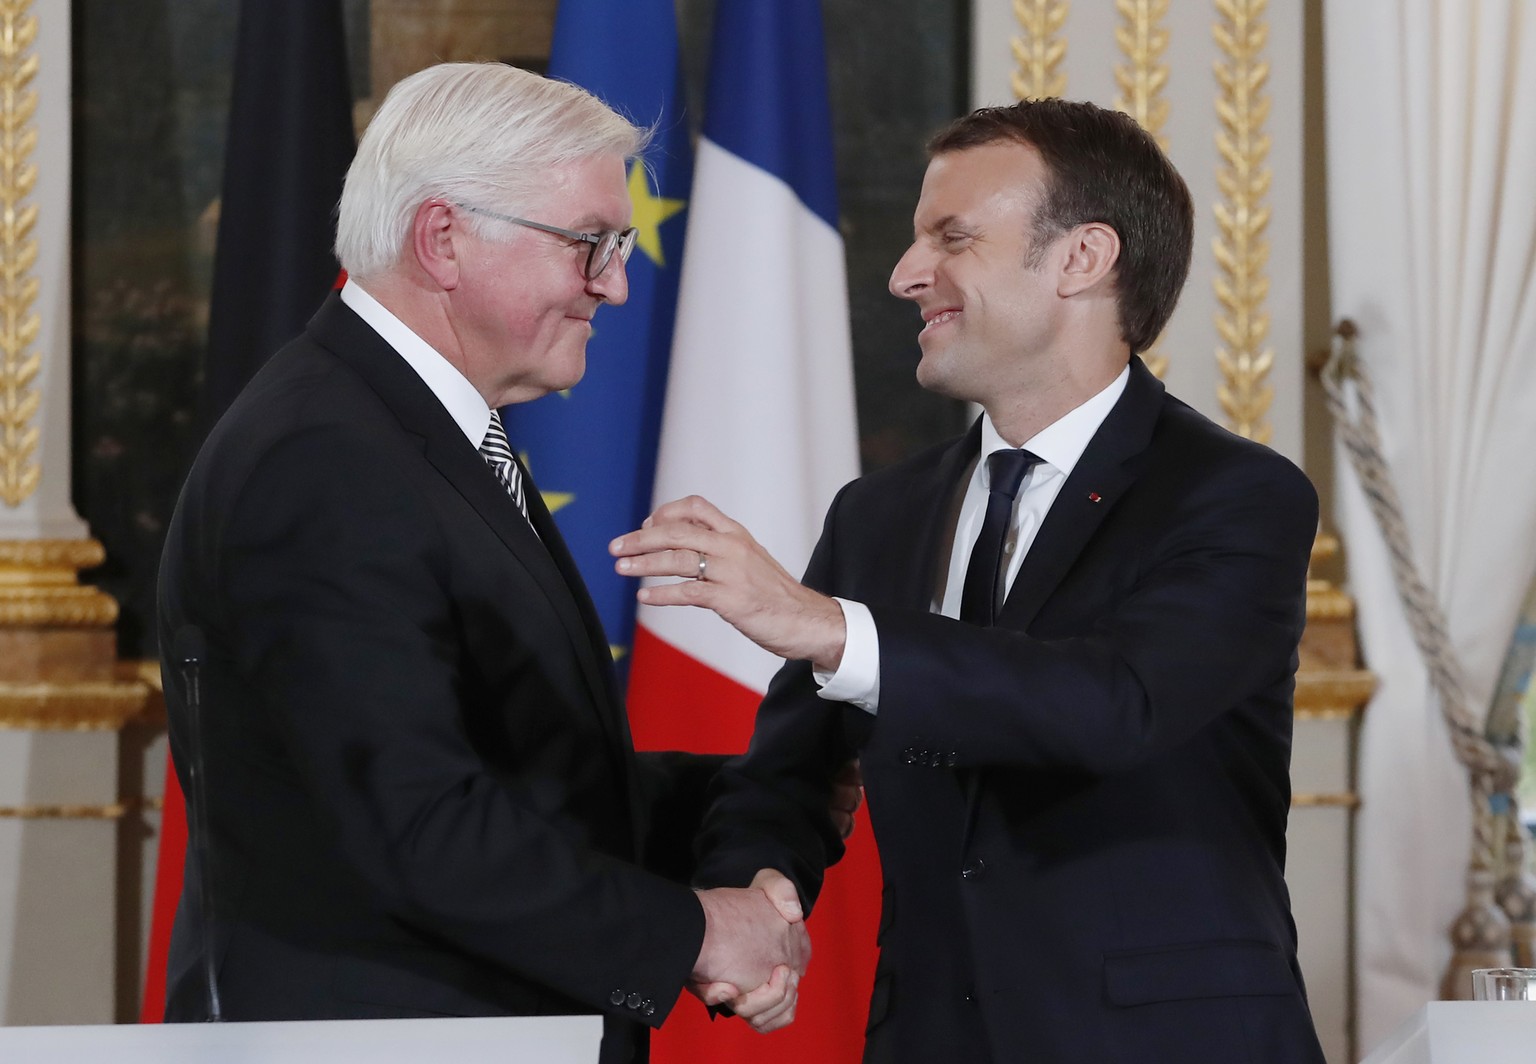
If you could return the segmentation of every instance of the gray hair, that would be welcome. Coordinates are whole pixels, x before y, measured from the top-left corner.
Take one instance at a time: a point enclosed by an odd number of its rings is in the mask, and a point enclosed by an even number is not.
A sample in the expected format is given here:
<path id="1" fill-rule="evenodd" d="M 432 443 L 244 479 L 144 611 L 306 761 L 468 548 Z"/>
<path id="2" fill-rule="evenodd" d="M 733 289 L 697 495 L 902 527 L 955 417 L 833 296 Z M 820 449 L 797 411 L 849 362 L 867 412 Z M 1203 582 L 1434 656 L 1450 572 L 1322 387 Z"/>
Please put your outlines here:
<path id="1" fill-rule="evenodd" d="M 516 214 L 540 192 L 550 169 L 597 155 L 612 154 L 628 159 L 642 151 L 650 136 L 583 89 L 499 63 L 450 63 L 433 66 L 403 79 L 391 89 L 364 133 L 346 179 L 339 207 L 336 255 L 347 274 L 363 279 L 393 267 L 404 250 L 415 211 L 423 201 L 436 197 Z M 486 223 L 471 213 L 466 220 L 478 234 Z"/>

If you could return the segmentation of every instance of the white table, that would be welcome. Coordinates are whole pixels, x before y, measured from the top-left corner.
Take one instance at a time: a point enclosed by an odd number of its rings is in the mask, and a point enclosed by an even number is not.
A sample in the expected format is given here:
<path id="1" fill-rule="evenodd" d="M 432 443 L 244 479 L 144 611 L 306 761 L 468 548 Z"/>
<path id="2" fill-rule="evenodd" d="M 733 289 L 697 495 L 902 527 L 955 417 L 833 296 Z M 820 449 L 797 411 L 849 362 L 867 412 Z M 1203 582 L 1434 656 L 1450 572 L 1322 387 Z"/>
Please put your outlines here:
<path id="1" fill-rule="evenodd" d="M 95 1026 L 0 1027 L 0 1060 L 7 1064 L 323 1064 L 529 1064 L 593 1064 L 597 1060 L 603 1023 L 597 1015 L 519 1018 L 412 1019 Z"/>
<path id="2" fill-rule="evenodd" d="M 1536 1002 L 1454 1002 L 1430 1002 L 1366 1057 L 1361 1064 L 1532 1064 L 1536 1059 Z"/>

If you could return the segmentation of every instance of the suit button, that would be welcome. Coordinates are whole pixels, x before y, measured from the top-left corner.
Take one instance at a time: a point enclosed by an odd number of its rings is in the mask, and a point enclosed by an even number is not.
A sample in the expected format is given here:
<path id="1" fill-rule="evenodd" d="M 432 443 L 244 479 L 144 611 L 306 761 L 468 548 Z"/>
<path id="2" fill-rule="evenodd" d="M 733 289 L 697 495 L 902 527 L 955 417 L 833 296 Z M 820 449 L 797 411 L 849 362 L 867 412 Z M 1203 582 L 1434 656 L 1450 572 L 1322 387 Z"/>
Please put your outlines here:
<path id="1" fill-rule="evenodd" d="M 655 1005 L 648 999 L 643 1003 L 641 1011 L 643 1015 L 647 1017 L 653 1016 L 657 1012 Z"/>
<path id="2" fill-rule="evenodd" d="M 937 768 L 942 767 L 944 759 L 943 753 L 935 751 L 930 754 L 929 761 L 930 767 Z"/>
<path id="3" fill-rule="evenodd" d="M 958 751 L 950 751 L 946 758 L 946 767 L 953 768 L 957 766 L 958 762 Z"/>
<path id="4" fill-rule="evenodd" d="M 631 1009 L 639 1009 L 643 999 L 638 992 L 629 994 L 626 1000 L 627 1006 Z"/>
<path id="5" fill-rule="evenodd" d="M 962 870 L 961 874 L 964 879 L 973 881 L 978 880 L 984 877 L 986 868 L 984 860 L 980 858 L 976 859 L 968 863 Z"/>
<path id="6" fill-rule="evenodd" d="M 621 1006 L 624 1004 L 626 995 L 622 989 L 616 989 L 610 993 L 609 998 L 610 1003 L 615 1006 Z"/>
<path id="7" fill-rule="evenodd" d="M 914 747 L 910 746 L 904 750 L 903 755 L 904 762 L 909 765 L 915 764 L 918 759 L 918 753 Z"/>

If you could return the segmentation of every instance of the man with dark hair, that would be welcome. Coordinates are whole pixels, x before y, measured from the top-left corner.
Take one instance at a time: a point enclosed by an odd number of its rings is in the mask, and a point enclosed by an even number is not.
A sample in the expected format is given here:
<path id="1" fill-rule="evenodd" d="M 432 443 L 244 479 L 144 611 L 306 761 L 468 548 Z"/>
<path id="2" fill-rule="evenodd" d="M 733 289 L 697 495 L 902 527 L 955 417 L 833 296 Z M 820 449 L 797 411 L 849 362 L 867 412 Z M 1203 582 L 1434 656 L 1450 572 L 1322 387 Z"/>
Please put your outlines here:
<path id="1" fill-rule="evenodd" d="M 1054 99 L 976 111 L 937 135 L 915 216 L 915 241 L 893 271 L 890 288 L 922 313 L 920 384 L 984 409 L 966 436 L 847 485 L 833 504 L 803 584 L 793 581 L 741 528 L 701 498 L 670 503 L 612 546 L 622 573 L 696 577 L 641 589 L 642 602 L 708 607 L 787 662 L 762 703 L 750 752 L 724 773 L 703 839 L 702 883 L 744 883 L 762 867 L 789 874 L 809 904 L 842 845 L 823 825 L 833 771 L 858 752 L 885 877 L 879 963 L 869 1016 L 866 1061 L 1319 1063 L 1322 1057 L 1306 1003 L 1283 872 L 1294 676 L 1318 501 L 1304 474 L 1272 451 L 1226 432 L 1166 393 L 1138 357 L 1167 323 L 1189 268 L 1194 211 L 1184 183 L 1150 137 L 1123 114 Z"/>

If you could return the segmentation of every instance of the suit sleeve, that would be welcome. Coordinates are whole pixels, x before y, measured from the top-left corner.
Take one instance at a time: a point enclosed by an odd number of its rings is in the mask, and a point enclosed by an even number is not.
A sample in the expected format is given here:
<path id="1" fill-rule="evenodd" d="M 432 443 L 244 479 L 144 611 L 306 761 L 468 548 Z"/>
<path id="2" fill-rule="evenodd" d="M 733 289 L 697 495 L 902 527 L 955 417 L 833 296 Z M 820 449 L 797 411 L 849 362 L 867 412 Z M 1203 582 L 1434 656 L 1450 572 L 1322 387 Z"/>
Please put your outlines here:
<path id="1" fill-rule="evenodd" d="M 1305 574 L 1317 519 L 1316 495 L 1306 477 L 1280 457 L 1244 450 L 1202 473 L 1169 508 L 1160 527 L 1147 529 L 1136 582 L 1079 633 L 1065 638 L 1037 638 L 1015 629 L 977 627 L 934 614 L 874 606 L 880 642 L 882 699 L 873 742 L 881 755 L 895 756 L 914 743 L 954 768 L 1005 766 L 1071 768 L 1102 775 L 1131 769 L 1186 741 L 1214 718 L 1291 676 L 1305 612 Z"/>
<path id="2" fill-rule="evenodd" d="M 709 788 L 727 759 L 725 755 L 701 754 L 679 751 L 646 751 L 637 753 L 637 763 L 641 778 L 642 799 L 645 803 L 647 828 L 644 841 L 645 867 L 669 879 L 685 883 L 691 879 L 695 864 L 694 844 L 704 816 Z"/>
<path id="3" fill-rule="evenodd" d="M 468 682 L 446 573 L 451 543 L 428 508 L 357 434 L 331 427 L 287 438 L 255 464 L 222 537 L 220 584 L 238 669 L 261 689 L 265 709 L 346 860 L 391 915 L 465 951 L 604 1011 L 615 988 L 641 993 L 656 1004 L 651 1015 L 623 1014 L 660 1025 L 692 969 L 705 930 L 702 911 L 691 890 L 584 846 L 580 824 L 553 823 L 530 800 L 534 788 L 562 787 L 536 764 L 494 775 L 467 735 L 462 696 Z"/>
<path id="4" fill-rule="evenodd" d="M 842 857 L 845 846 L 829 814 L 833 777 L 856 755 L 856 740 L 872 719 L 861 709 L 820 699 L 809 662 L 789 661 L 776 674 L 758 711 L 748 752 L 726 763 L 716 778 L 698 842 L 700 858 L 694 881 L 702 886 L 744 886 L 761 868 L 776 868 L 795 882 L 808 913 L 819 892 L 826 868 Z M 818 590 L 829 591 L 834 567 L 831 513 L 806 571 L 803 583 Z"/>

